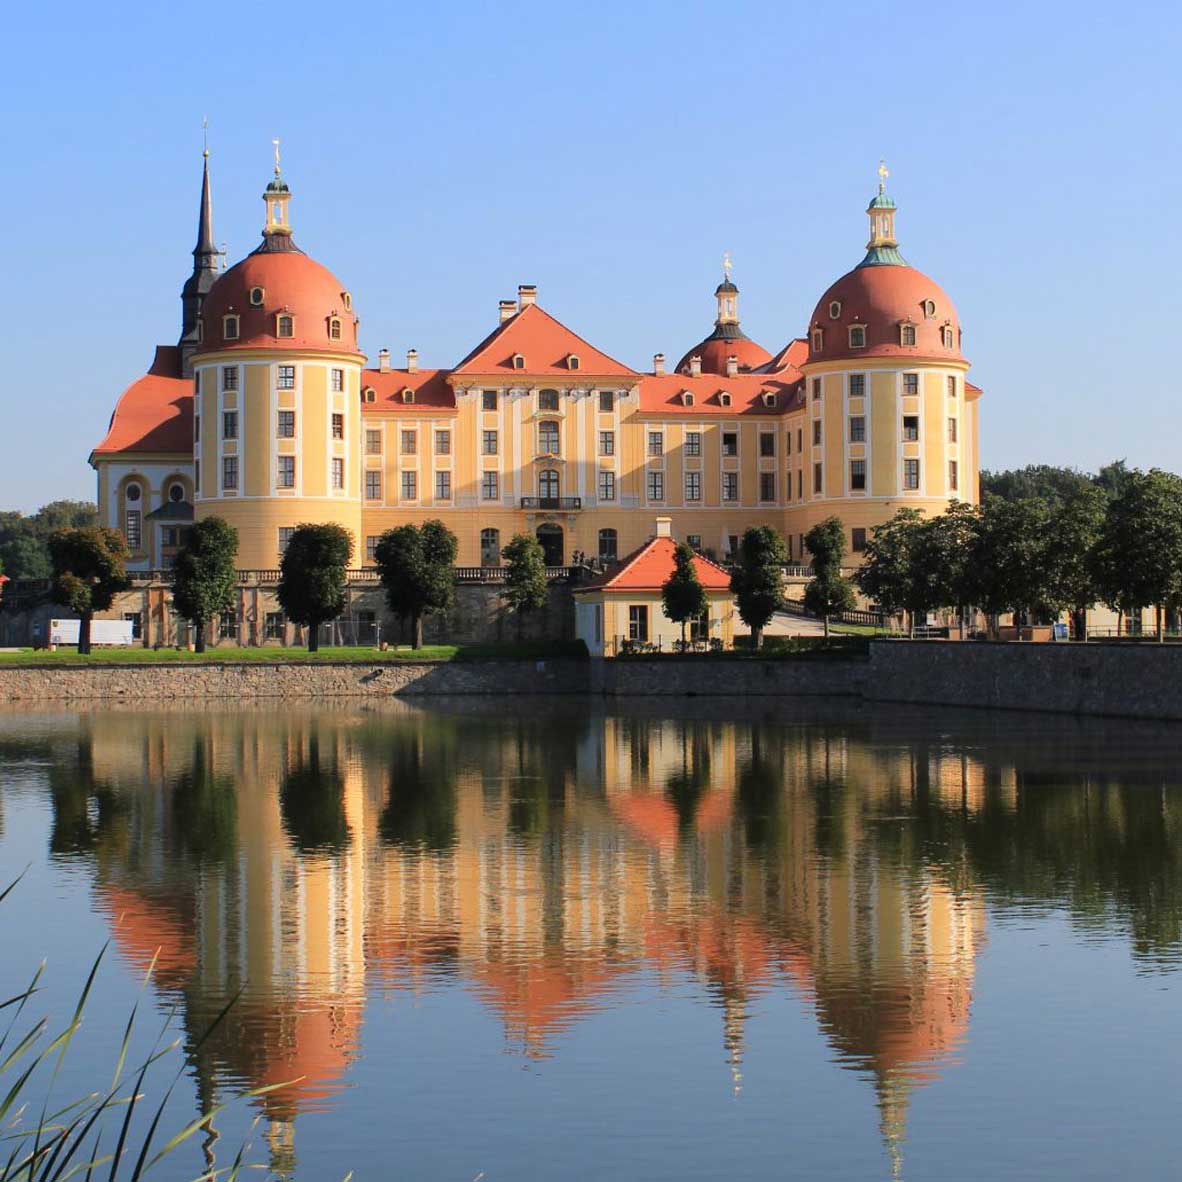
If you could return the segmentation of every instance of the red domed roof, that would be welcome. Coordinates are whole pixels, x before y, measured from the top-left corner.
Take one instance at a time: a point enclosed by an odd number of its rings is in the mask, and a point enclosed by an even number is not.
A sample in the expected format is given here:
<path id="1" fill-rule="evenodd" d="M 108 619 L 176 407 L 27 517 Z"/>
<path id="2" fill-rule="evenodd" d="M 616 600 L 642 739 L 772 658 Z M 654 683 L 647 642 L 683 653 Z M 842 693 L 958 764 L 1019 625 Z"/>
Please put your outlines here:
<path id="1" fill-rule="evenodd" d="M 265 349 L 317 350 L 357 354 L 357 324 L 347 289 L 330 271 L 293 246 L 269 249 L 266 243 L 224 273 L 211 288 L 202 307 L 203 351 L 227 349 Z M 239 317 L 237 338 L 225 338 L 224 316 L 234 314 Z M 277 336 L 280 315 L 293 317 L 292 336 Z M 255 288 L 262 289 L 261 305 L 252 305 L 250 296 Z M 339 321 L 339 339 L 331 335 L 333 320 Z"/>
<path id="2" fill-rule="evenodd" d="M 869 264 L 860 266 L 836 281 L 822 296 L 813 313 L 809 327 L 809 362 L 870 358 L 964 361 L 960 346 L 960 327 L 957 312 L 949 297 L 937 283 L 908 265 Z M 850 346 L 850 328 L 858 324 L 865 328 L 865 346 Z M 903 344 L 903 326 L 914 325 L 915 345 Z M 822 330 L 821 348 L 816 349 L 815 332 Z M 945 329 L 951 330 L 951 344 L 945 343 Z"/>
<path id="3" fill-rule="evenodd" d="M 691 357 L 701 357 L 702 373 L 725 375 L 727 359 L 732 356 L 737 357 L 739 372 L 748 372 L 766 364 L 772 359 L 772 354 L 737 330 L 737 325 L 723 325 L 684 355 L 674 370 L 679 373 L 688 372 Z M 724 330 L 734 330 L 734 336 Z"/>

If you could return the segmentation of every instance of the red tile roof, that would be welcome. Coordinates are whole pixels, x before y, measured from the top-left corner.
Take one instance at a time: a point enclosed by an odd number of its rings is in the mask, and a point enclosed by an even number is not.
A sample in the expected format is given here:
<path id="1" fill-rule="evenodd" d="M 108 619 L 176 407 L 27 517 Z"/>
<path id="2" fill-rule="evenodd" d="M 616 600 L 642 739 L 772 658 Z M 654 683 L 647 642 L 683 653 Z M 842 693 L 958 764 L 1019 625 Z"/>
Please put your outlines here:
<path id="1" fill-rule="evenodd" d="M 92 455 L 105 455 L 124 452 L 191 453 L 193 446 L 193 382 L 181 376 L 181 358 L 179 346 L 157 346 L 155 356 L 148 373 L 130 384 L 118 400 L 105 437 L 95 448 Z"/>
<path id="2" fill-rule="evenodd" d="M 454 415 L 456 408 L 454 392 L 447 381 L 449 371 L 436 369 L 418 371 L 411 373 L 405 370 L 393 369 L 384 372 L 376 369 L 366 369 L 362 371 L 361 389 L 372 388 L 376 394 L 374 402 L 362 401 L 362 414 L 400 412 L 409 415 Z M 414 402 L 404 402 L 403 393 L 406 389 L 414 390 Z"/>
<path id="3" fill-rule="evenodd" d="M 803 398 L 802 378 L 793 368 L 773 375 L 741 374 L 731 377 L 710 374 L 694 377 L 681 374 L 663 375 L 644 375 L 640 383 L 640 414 L 645 415 L 670 414 L 699 418 L 716 416 L 733 417 L 755 414 L 767 416 L 781 415 L 800 406 Z M 768 406 L 764 400 L 764 394 L 775 394 L 775 406 Z M 693 405 L 686 405 L 682 395 L 687 391 L 693 394 Z M 721 394 L 730 393 L 730 406 L 724 405 Z"/>
<path id="4" fill-rule="evenodd" d="M 677 543 L 673 538 L 661 536 L 653 538 L 624 558 L 614 567 L 589 583 L 575 589 L 576 593 L 597 590 L 629 592 L 640 591 L 659 591 L 674 570 L 674 556 Z M 725 591 L 730 589 L 730 573 L 700 554 L 696 554 L 693 560 L 694 568 L 703 587 L 708 591 Z"/>
<path id="5" fill-rule="evenodd" d="M 797 338 L 790 341 L 765 365 L 760 368 L 760 372 L 767 373 L 777 373 L 788 369 L 799 371 L 800 366 L 807 360 L 809 347 L 807 339 Z"/>
<path id="6" fill-rule="evenodd" d="M 502 324 L 463 359 L 453 372 L 454 376 L 518 373 L 523 375 L 569 377 L 581 373 L 598 377 L 618 377 L 636 379 L 638 373 L 596 349 L 534 303 L 529 305 Z M 566 360 L 572 353 L 579 358 L 579 369 L 571 371 Z M 525 358 L 522 370 L 514 369 L 512 358 L 519 353 Z"/>

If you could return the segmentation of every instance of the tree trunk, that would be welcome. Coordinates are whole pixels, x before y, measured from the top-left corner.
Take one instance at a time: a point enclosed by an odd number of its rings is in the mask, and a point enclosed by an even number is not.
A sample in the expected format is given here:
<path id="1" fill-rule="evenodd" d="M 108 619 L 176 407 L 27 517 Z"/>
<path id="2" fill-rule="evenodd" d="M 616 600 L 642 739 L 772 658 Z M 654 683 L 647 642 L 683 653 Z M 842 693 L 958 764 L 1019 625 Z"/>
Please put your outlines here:
<path id="1" fill-rule="evenodd" d="M 1118 609 L 1117 626 L 1117 635 L 1118 639 L 1122 634 L 1124 619 L 1124 613 L 1123 609 Z"/>
<path id="2" fill-rule="evenodd" d="M 415 650 L 421 650 L 423 647 L 423 615 L 417 614 L 412 617 L 413 629 L 413 642 Z"/>
<path id="3" fill-rule="evenodd" d="M 194 651 L 198 653 L 204 653 L 206 650 L 206 625 L 204 620 L 194 620 Z"/>
<path id="4" fill-rule="evenodd" d="M 912 609 L 907 611 L 908 633 L 908 639 L 915 639 L 915 613 Z"/>
<path id="5" fill-rule="evenodd" d="M 680 623 L 681 637 L 681 643 L 683 652 L 686 650 L 686 621 L 682 620 Z"/>
<path id="6" fill-rule="evenodd" d="M 752 628 L 751 633 L 753 641 L 753 649 L 757 650 L 761 647 L 762 639 L 762 628 Z"/>
<path id="7" fill-rule="evenodd" d="M 319 627 L 318 623 L 310 623 L 307 627 L 307 648 L 309 652 L 316 652 L 319 648 Z"/>
<path id="8" fill-rule="evenodd" d="M 830 618 L 827 612 L 823 617 L 823 627 L 824 635 L 827 639 L 830 635 Z"/>
<path id="9" fill-rule="evenodd" d="M 78 646 L 78 653 L 84 655 L 91 653 L 91 628 L 92 612 L 86 611 L 81 613 L 80 618 Z"/>
<path id="10" fill-rule="evenodd" d="M 1162 604 L 1157 604 L 1155 607 L 1155 616 L 1156 638 L 1159 643 L 1164 643 L 1164 614 Z"/>

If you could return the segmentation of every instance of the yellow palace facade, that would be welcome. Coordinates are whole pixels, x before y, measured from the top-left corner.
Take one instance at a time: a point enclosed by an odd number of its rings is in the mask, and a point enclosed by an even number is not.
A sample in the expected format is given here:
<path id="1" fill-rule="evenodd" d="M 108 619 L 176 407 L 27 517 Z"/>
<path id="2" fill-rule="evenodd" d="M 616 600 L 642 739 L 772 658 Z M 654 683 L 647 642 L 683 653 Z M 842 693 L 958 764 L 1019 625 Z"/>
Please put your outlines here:
<path id="1" fill-rule="evenodd" d="M 191 521 L 218 514 L 238 528 L 240 568 L 274 569 L 292 528 L 306 522 L 339 522 L 355 537 L 355 566 L 370 564 L 377 538 L 391 527 L 439 517 L 457 534 L 461 566 L 497 565 L 502 548 L 516 532 L 536 533 L 553 567 L 583 556 L 613 561 L 646 541 L 656 515 L 671 517 L 674 536 L 722 558 L 751 525 L 772 525 L 787 537 L 793 561 L 807 560 L 801 538 L 819 519 L 840 516 L 855 561 L 872 527 L 906 505 L 936 514 L 953 499 L 977 501 L 979 390 L 968 382 L 956 309 L 938 285 L 902 261 L 895 236 L 895 207 L 882 182 L 868 210 L 870 234 L 863 261 L 824 292 L 803 334 L 771 354 L 740 330 L 739 293 L 726 262 L 713 331 L 673 365 L 657 353 L 648 371 L 631 368 L 585 340 L 541 307 L 535 286 L 519 285 L 516 299 L 500 301 L 490 334 L 451 368 L 424 368 L 412 348 L 398 367 L 384 348 L 372 367 L 358 345 L 356 313 L 348 287 L 293 243 L 289 191 L 278 167 L 264 194 L 266 220 L 261 246 L 224 272 L 213 239 L 207 160 L 193 273 L 184 286 L 182 335 L 176 346 L 158 346 L 152 367 L 120 396 L 106 438 L 92 451 L 101 520 L 127 535 L 134 570 L 167 568 Z"/>

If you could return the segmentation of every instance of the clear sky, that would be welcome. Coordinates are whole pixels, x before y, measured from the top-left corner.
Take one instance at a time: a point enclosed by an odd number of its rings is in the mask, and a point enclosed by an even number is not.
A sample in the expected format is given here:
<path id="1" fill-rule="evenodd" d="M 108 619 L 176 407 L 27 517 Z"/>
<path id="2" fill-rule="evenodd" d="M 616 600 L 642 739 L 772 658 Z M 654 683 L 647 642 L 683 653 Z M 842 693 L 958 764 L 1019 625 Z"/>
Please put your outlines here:
<path id="1" fill-rule="evenodd" d="M 1181 469 L 1176 422 L 1182 385 L 1173 361 L 1182 323 L 1182 287 L 1161 269 L 1180 257 L 1182 17 L 1176 4 L 1047 3 L 954 5 L 735 3 L 384 4 L 303 2 L 97 5 L 68 0 L 5 11 L 6 61 L 0 80 L 1 219 L 5 281 L 0 287 L 0 506 L 29 509 L 58 496 L 94 497 L 87 453 L 101 439 L 118 394 L 179 331 L 179 290 L 192 262 L 199 184 L 202 116 L 209 116 L 215 231 L 233 263 L 258 242 L 273 136 L 281 136 L 297 243 L 336 272 L 353 293 L 365 350 L 418 348 L 423 366 L 452 365 L 495 324 L 496 302 L 530 281 L 547 309 L 609 354 L 646 369 L 657 350 L 674 359 L 711 329 L 721 253 L 733 253 L 745 331 L 771 351 L 800 334 L 825 287 L 861 259 L 878 158 L 888 160 L 903 256 L 941 283 L 958 306 L 973 378 L 982 387 L 982 463 L 993 468 L 1043 461 L 1094 467 L 1114 458 Z"/>

